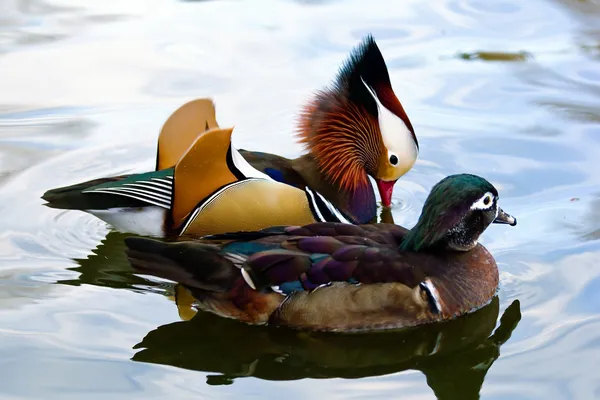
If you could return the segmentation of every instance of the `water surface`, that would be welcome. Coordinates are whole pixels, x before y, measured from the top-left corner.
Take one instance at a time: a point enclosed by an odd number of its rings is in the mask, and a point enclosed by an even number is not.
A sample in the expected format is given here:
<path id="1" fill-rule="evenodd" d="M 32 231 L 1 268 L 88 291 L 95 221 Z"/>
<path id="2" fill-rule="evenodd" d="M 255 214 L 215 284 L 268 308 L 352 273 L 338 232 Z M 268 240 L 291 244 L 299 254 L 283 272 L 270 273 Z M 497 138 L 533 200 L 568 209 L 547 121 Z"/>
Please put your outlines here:
<path id="1" fill-rule="evenodd" d="M 600 2 L 588 0 L 451 0 L 311 1 L 273 0 L 241 1 L 111 0 L 99 2 L 10 0 L 0 2 L 0 355 L 0 395 L 4 398 L 84 399 L 101 398 L 300 398 L 505 399 L 600 399 L 600 213 Z M 487 307 L 466 318 L 413 332 L 347 337 L 303 334 L 247 326 L 201 313 L 190 319 L 190 311 L 174 306 L 175 287 L 134 276 L 123 255 L 122 236 L 88 214 L 53 210 L 42 206 L 41 194 L 47 189 L 107 175 L 153 169 L 159 127 L 175 108 L 194 97 L 214 97 L 220 126 L 235 125 L 234 142 L 239 147 L 297 156 L 302 149 L 292 138 L 296 113 L 313 91 L 330 82 L 347 53 L 371 31 L 387 59 L 393 85 L 418 134 L 422 152 L 416 166 L 395 187 L 393 215 L 396 223 L 412 227 L 431 185 L 450 173 L 469 172 L 483 175 L 500 189 L 502 208 L 519 218 L 518 227 L 492 226 L 481 241 L 495 255 L 502 273 L 498 297 Z"/>

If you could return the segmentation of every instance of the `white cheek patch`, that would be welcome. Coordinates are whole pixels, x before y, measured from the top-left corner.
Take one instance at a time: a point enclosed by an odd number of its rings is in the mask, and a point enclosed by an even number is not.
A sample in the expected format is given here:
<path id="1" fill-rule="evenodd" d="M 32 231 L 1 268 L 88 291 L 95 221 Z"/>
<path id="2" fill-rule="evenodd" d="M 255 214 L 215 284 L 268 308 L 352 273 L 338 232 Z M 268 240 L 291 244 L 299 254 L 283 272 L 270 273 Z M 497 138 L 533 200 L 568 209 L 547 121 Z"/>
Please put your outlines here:
<path id="1" fill-rule="evenodd" d="M 387 149 L 397 155 L 399 159 L 398 165 L 406 164 L 410 161 L 410 166 L 412 166 L 418 154 L 418 150 L 412 134 L 410 130 L 401 118 L 396 115 L 388 109 L 381 103 L 376 94 L 361 78 L 363 83 L 376 102 L 378 109 L 378 120 L 384 144 Z"/>
<path id="2" fill-rule="evenodd" d="M 486 192 L 483 196 L 473 203 L 470 208 L 472 210 L 485 210 L 489 209 L 493 206 L 495 202 L 494 195 L 490 192 Z"/>

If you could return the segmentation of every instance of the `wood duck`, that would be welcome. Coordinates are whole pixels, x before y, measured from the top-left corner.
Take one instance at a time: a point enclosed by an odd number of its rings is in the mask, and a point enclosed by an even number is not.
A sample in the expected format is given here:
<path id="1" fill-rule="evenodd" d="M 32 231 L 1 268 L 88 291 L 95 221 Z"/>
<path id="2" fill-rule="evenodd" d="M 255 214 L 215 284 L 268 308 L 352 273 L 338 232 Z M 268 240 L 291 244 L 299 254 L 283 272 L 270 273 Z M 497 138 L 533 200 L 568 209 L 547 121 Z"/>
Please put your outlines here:
<path id="1" fill-rule="evenodd" d="M 51 208 L 82 210 L 91 213 L 121 231 L 154 236 L 177 235 L 187 233 L 181 216 L 190 216 L 233 175 L 239 181 L 257 178 L 261 180 L 250 185 L 256 194 L 278 182 L 299 189 L 289 198 L 282 188 L 278 197 L 269 201 L 274 218 L 262 221 L 260 212 L 252 228 L 259 229 L 274 225 L 295 225 L 300 221 L 287 213 L 306 215 L 307 201 L 296 202 L 308 190 L 314 198 L 324 199 L 341 215 L 351 223 L 367 223 L 376 217 L 377 205 L 374 191 L 368 177 L 374 177 L 384 206 L 390 207 L 394 182 L 414 166 L 418 153 L 418 142 L 411 123 L 393 91 L 385 62 L 373 38 L 369 35 L 352 53 L 341 69 L 332 87 L 319 92 L 301 113 L 297 136 L 309 152 L 296 159 L 289 159 L 273 154 L 235 149 L 225 133 L 213 134 L 219 129 L 212 100 L 200 99 L 187 103 L 174 112 L 164 125 L 158 139 L 156 171 L 140 174 L 103 178 L 47 191 L 42 197 Z M 213 159 L 218 154 L 226 154 L 219 168 L 201 168 L 207 159 Z M 223 136 L 220 144 L 215 144 L 216 139 L 196 140 L 203 136 Z M 231 231 L 248 228 L 248 223 L 229 227 Z M 235 202 L 244 203 L 247 198 L 229 196 Z M 254 204 L 263 201 L 267 196 L 263 195 L 258 199 L 249 201 Z M 211 233 L 212 226 L 205 226 L 201 233 Z M 210 219 L 220 221 L 225 215 L 218 215 Z"/>
<path id="2" fill-rule="evenodd" d="M 516 225 L 517 221 L 498 206 L 498 191 L 484 178 L 468 174 L 448 176 L 434 186 L 425 202 L 417 224 L 410 230 L 391 224 L 366 224 L 316 223 L 305 226 L 272 227 L 261 231 L 229 233 L 205 237 L 203 241 L 184 240 L 165 242 L 149 238 L 131 237 L 125 239 L 129 261 L 137 271 L 175 281 L 192 291 L 199 309 L 252 324 L 265 324 L 317 331 L 366 331 L 398 328 L 451 319 L 487 304 L 494 295 L 498 284 L 498 270 L 494 258 L 477 240 L 490 223 Z"/>

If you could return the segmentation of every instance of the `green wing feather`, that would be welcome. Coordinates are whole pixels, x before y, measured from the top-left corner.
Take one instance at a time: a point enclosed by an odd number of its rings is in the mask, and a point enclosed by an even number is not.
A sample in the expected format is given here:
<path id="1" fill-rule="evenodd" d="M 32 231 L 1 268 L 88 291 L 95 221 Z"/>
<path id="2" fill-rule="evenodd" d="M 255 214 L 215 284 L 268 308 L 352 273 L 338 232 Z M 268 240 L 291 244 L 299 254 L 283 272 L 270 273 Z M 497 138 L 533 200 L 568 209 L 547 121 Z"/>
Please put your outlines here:
<path id="1" fill-rule="evenodd" d="M 159 171 L 97 179 L 73 185 L 49 190 L 41 197 L 48 202 L 48 207 L 63 209 L 96 210 L 123 207 L 139 207 L 153 205 L 170 210 L 173 190 L 173 168 Z"/>

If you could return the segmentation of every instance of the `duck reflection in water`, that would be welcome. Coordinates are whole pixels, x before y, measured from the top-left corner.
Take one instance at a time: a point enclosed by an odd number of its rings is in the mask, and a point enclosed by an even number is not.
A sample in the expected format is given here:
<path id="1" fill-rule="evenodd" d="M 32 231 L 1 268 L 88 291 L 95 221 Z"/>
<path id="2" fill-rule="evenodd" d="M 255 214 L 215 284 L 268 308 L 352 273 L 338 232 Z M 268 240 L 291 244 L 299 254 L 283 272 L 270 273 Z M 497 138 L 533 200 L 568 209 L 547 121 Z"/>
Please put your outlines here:
<path id="1" fill-rule="evenodd" d="M 129 235 L 111 230 L 107 235 L 95 249 L 87 257 L 72 259 L 77 265 L 67 269 L 80 274 L 70 279 L 63 279 L 55 283 L 74 286 L 89 285 L 119 289 L 126 289 L 134 291 L 145 292 L 158 290 L 165 285 L 157 282 L 134 274 L 134 271 L 124 255 L 125 247 L 123 240 Z"/>
<path id="2" fill-rule="evenodd" d="M 497 296 L 486 306 L 472 313 L 451 321 L 395 331 L 359 334 L 332 334 L 299 332 L 281 328 L 251 326 L 203 312 L 193 313 L 190 306 L 192 299 L 186 289 L 177 284 L 175 297 L 182 319 L 190 319 L 161 326 L 147 334 L 134 348 L 140 350 L 132 357 L 134 361 L 161 364 L 211 373 L 206 382 L 213 385 L 232 384 L 236 378 L 250 376 L 267 380 L 294 380 L 306 378 L 356 378 L 383 375 L 409 370 L 419 370 L 426 376 L 428 384 L 439 399 L 477 399 L 488 370 L 500 354 L 500 348 L 510 337 L 521 318 L 519 301 L 515 300 L 504 312 L 498 327 L 494 330 L 499 314 L 499 301 Z"/>

